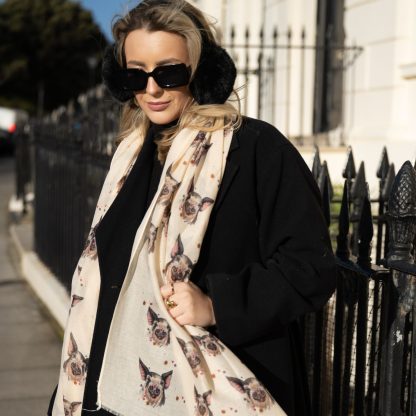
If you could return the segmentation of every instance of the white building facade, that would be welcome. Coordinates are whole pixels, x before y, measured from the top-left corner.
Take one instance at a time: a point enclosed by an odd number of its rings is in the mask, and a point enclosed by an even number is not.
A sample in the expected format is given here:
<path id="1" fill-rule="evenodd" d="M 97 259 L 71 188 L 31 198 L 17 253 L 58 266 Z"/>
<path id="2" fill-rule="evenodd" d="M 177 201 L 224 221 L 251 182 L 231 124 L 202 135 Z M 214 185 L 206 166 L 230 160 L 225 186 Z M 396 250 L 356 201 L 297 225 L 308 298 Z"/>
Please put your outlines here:
<path id="1" fill-rule="evenodd" d="M 345 146 L 352 145 L 357 164 L 364 159 L 371 190 L 376 189 L 375 173 L 383 146 L 387 147 L 390 160 L 396 164 L 396 172 L 405 160 L 415 161 L 416 155 L 416 0 L 197 0 L 198 6 L 215 18 L 223 33 L 222 42 L 233 55 L 240 70 L 237 86 L 246 84 L 246 89 L 242 91 L 243 98 L 242 111 L 247 115 L 261 118 L 273 124 L 295 142 L 307 162 L 311 163 L 311 143 L 318 143 L 328 164 L 334 182 L 342 182 L 341 172 L 345 159 Z M 262 44 L 267 47 L 278 44 L 278 48 L 264 48 L 262 58 L 262 76 L 260 82 L 257 74 L 259 49 L 253 46 Z M 332 49 L 330 57 L 323 55 L 323 44 Z M 278 31 L 277 43 L 273 35 L 276 26 Z M 245 36 L 247 26 L 250 32 L 249 42 Z M 234 47 L 231 45 L 243 46 L 250 42 L 250 48 Z M 235 30 L 234 40 L 230 35 L 232 26 Z M 292 36 L 288 41 L 287 32 L 290 27 Z M 262 29 L 264 34 L 262 42 L 258 36 Z M 248 67 L 251 71 L 249 75 L 242 70 Z M 302 29 L 306 35 L 302 41 Z"/>

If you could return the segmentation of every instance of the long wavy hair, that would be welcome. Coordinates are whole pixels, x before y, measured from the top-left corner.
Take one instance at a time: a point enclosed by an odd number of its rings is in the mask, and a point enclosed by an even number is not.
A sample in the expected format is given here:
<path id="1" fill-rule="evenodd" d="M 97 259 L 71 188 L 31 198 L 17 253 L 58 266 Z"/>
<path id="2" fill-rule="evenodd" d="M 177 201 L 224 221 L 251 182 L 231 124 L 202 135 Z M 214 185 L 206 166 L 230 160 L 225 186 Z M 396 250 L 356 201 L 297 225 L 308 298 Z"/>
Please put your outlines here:
<path id="1" fill-rule="evenodd" d="M 122 66 L 125 40 L 130 32 L 139 29 L 144 29 L 151 32 L 156 31 L 164 31 L 180 35 L 185 39 L 190 59 L 191 73 L 191 80 L 195 72 L 200 58 L 202 45 L 201 29 L 210 42 L 217 43 L 217 32 L 214 26 L 201 11 L 185 0 L 165 0 L 161 2 L 154 0 L 144 0 L 124 16 L 118 18 L 113 25 L 112 30 L 116 48 L 118 62 Z M 214 131 L 232 125 L 236 129 L 241 123 L 241 115 L 239 109 L 239 101 L 237 93 L 234 91 L 238 105 L 238 109 L 229 101 L 223 104 L 207 105 L 200 105 L 194 100 L 186 107 L 180 116 L 177 125 L 164 131 L 161 138 L 157 141 L 159 161 L 164 161 L 173 139 L 182 128 L 189 127 L 204 131 Z M 120 127 L 117 142 L 121 142 L 124 138 L 138 130 L 144 138 L 150 124 L 149 119 L 132 98 L 124 104 L 121 112 Z M 195 20 L 199 22 L 202 28 L 197 28 L 194 22 Z"/>

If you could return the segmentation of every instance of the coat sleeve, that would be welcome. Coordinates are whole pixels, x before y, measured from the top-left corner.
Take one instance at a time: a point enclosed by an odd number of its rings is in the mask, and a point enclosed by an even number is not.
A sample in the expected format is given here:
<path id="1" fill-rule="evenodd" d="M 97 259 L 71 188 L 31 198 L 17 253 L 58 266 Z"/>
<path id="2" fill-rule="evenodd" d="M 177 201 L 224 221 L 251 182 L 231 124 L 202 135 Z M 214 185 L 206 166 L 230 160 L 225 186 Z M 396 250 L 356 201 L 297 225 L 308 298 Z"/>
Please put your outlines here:
<path id="1" fill-rule="evenodd" d="M 52 416 L 53 407 L 54 405 L 56 395 L 58 387 L 58 385 L 57 384 L 52 394 L 49 404 L 47 412 L 47 416 Z"/>
<path id="2" fill-rule="evenodd" d="M 212 300 L 216 322 L 216 333 L 228 345 L 238 345 L 253 341 L 257 338 L 268 335 L 306 313 L 321 308 L 326 302 L 335 288 L 336 276 L 335 262 L 326 224 L 322 212 L 320 192 L 309 169 L 298 152 L 289 142 L 277 144 L 275 140 L 259 140 L 256 157 L 257 193 L 259 216 L 259 245 L 262 261 L 248 264 L 236 274 L 216 273 L 206 275 L 208 293 Z"/>

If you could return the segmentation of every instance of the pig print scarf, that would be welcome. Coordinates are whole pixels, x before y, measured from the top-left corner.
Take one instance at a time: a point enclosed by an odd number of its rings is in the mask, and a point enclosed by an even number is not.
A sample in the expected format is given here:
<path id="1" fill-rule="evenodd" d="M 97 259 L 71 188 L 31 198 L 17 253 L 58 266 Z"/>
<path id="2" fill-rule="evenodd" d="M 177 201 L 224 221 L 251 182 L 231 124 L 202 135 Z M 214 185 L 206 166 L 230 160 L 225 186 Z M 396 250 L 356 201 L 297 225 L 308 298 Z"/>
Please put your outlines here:
<path id="1" fill-rule="evenodd" d="M 199 256 L 200 249 L 221 181 L 233 132 L 231 128 L 224 128 L 210 133 L 184 128 L 174 139 L 168 154 L 157 191 L 136 233 L 128 268 L 111 324 L 98 386 L 98 406 L 116 415 L 128 416 L 159 415 L 219 416 L 226 415 L 281 415 L 285 414 L 259 380 L 221 341 L 202 327 L 178 324 L 169 313 L 160 292 L 161 285 L 177 281 L 187 282 Z M 132 166 L 144 139 L 137 133 L 133 133 L 121 142 L 115 153 L 100 195 L 89 236 L 73 277 L 70 309 L 64 338 L 59 382 L 53 410 L 53 416 L 81 415 L 84 390 L 88 367 L 89 355 L 96 315 L 100 285 L 100 275 L 95 238 L 95 229 L 115 198 Z"/>

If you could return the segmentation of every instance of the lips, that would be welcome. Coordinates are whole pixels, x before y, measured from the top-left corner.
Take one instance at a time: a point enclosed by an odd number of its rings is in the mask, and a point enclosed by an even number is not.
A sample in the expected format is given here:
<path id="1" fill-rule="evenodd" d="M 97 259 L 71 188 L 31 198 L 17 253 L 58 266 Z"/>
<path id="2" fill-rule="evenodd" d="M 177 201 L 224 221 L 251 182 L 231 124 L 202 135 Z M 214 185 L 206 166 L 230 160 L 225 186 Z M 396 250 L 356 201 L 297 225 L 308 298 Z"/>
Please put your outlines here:
<path id="1" fill-rule="evenodd" d="M 148 102 L 147 105 L 148 106 L 150 110 L 158 112 L 160 111 L 164 111 L 169 105 L 170 103 L 169 101 L 167 102 Z"/>

